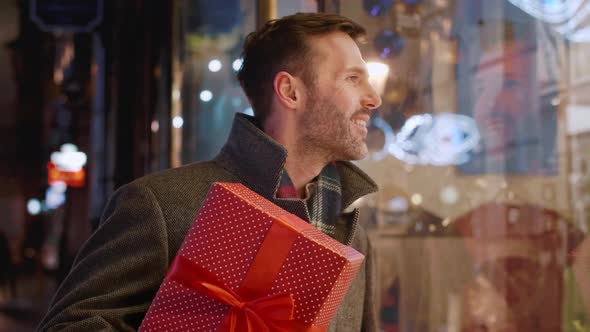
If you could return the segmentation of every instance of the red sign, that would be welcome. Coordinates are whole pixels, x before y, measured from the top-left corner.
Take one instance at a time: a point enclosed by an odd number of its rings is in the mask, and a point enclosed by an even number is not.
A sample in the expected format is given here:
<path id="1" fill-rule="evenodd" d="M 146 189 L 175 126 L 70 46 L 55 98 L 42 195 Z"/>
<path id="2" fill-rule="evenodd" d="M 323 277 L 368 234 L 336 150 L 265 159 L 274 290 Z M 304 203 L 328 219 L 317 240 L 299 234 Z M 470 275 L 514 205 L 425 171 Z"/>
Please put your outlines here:
<path id="1" fill-rule="evenodd" d="M 82 168 L 78 171 L 72 172 L 68 171 L 64 171 L 58 168 L 54 163 L 50 161 L 47 165 L 48 177 L 48 181 L 49 185 L 50 185 L 56 182 L 62 182 L 66 183 L 70 187 L 82 188 L 85 184 L 85 170 L 86 169 Z"/>

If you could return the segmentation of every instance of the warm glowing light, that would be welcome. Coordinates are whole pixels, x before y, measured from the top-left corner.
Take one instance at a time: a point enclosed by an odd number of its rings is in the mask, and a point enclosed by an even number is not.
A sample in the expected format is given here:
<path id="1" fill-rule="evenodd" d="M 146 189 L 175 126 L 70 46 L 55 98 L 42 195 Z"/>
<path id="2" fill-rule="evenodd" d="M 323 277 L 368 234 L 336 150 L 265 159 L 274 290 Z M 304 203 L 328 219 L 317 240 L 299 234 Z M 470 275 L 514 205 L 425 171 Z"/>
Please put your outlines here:
<path id="1" fill-rule="evenodd" d="M 216 59 L 214 59 L 210 61 L 208 65 L 208 69 L 212 72 L 217 72 L 221 70 L 222 66 L 222 62 Z"/>
<path id="2" fill-rule="evenodd" d="M 389 66 L 383 63 L 379 62 L 367 62 L 367 68 L 369 75 L 369 81 L 379 95 L 383 94 L 387 80 L 389 72 Z"/>
<path id="3" fill-rule="evenodd" d="M 39 214 L 40 213 L 42 209 L 42 205 L 40 201 L 38 199 L 32 198 L 34 199 L 29 199 L 27 203 L 27 210 L 29 214 L 34 216 Z"/>
<path id="4" fill-rule="evenodd" d="M 174 89 L 172 93 L 172 96 L 175 101 L 178 101 L 180 98 L 181 94 L 179 90 L 178 89 Z"/>
<path id="5" fill-rule="evenodd" d="M 456 203 L 457 202 L 459 197 L 459 192 L 454 186 L 450 185 L 443 188 L 440 193 L 440 200 L 444 203 L 448 205 L 452 205 Z"/>
<path id="6" fill-rule="evenodd" d="M 446 218 L 442 221 L 442 225 L 445 227 L 449 226 L 451 222 L 452 221 L 448 218 Z"/>
<path id="7" fill-rule="evenodd" d="M 212 92 L 208 90 L 202 90 L 200 94 L 200 99 L 204 102 L 208 102 L 212 100 L 213 96 Z"/>
<path id="8" fill-rule="evenodd" d="M 409 207 L 408 202 L 404 197 L 395 197 L 393 198 L 387 202 L 387 208 L 389 211 L 396 212 L 405 212 L 407 211 Z"/>
<path id="9" fill-rule="evenodd" d="M 233 61 L 232 66 L 233 70 L 237 72 L 238 71 L 241 69 L 243 61 L 242 59 L 237 59 Z"/>
<path id="10" fill-rule="evenodd" d="M 180 116 L 175 116 L 172 121 L 173 127 L 178 129 L 183 127 L 184 121 L 182 117 Z"/>
<path id="11" fill-rule="evenodd" d="M 421 205 L 423 201 L 423 199 L 422 195 L 418 194 L 414 194 L 411 196 L 411 200 L 414 205 Z"/>
<path id="12" fill-rule="evenodd" d="M 51 154 L 50 159 L 56 166 L 59 169 L 63 171 L 74 172 L 81 170 L 83 166 L 87 163 L 87 155 L 83 152 L 78 151 L 78 149 L 76 145 L 68 143 L 62 145 L 59 152 L 55 152 Z"/>
<path id="13" fill-rule="evenodd" d="M 45 199 L 45 205 L 47 209 L 55 209 L 65 203 L 65 195 L 67 188 L 67 184 L 62 181 L 56 181 L 52 183 L 48 189 L 47 188 Z"/>
<path id="14" fill-rule="evenodd" d="M 151 123 L 151 130 L 153 133 L 157 133 L 159 130 L 159 121 L 157 120 L 153 120 Z"/>

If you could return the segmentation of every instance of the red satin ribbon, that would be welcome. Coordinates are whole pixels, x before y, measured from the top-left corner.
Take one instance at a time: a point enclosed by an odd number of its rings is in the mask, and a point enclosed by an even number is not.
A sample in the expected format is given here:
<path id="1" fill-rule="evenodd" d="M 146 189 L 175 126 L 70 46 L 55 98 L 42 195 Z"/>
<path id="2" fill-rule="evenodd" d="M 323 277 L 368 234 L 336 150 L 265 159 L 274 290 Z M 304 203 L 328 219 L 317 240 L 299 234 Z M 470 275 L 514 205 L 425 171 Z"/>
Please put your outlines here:
<path id="1" fill-rule="evenodd" d="M 167 275 L 172 279 L 204 295 L 230 306 L 231 310 L 222 324 L 219 331 L 226 332 L 322 332 L 327 331 L 327 326 L 319 326 L 307 324 L 294 320 L 294 302 L 291 294 L 267 295 L 280 268 L 298 234 L 286 223 L 280 220 L 276 220 L 268 232 L 239 289 L 235 291 L 229 288 L 214 275 L 186 258 L 178 255 L 171 266 Z"/>
<path id="2" fill-rule="evenodd" d="M 216 276 L 182 256 L 177 256 L 174 261 L 169 271 L 169 277 L 174 280 L 204 295 L 231 306 L 231 310 L 221 326 L 220 331 L 253 332 L 276 332 L 280 331 L 291 332 L 321 332 L 326 330 L 322 327 L 309 325 L 293 320 L 294 302 L 291 294 L 283 294 L 268 296 L 246 302 L 235 292 L 223 284 Z"/>

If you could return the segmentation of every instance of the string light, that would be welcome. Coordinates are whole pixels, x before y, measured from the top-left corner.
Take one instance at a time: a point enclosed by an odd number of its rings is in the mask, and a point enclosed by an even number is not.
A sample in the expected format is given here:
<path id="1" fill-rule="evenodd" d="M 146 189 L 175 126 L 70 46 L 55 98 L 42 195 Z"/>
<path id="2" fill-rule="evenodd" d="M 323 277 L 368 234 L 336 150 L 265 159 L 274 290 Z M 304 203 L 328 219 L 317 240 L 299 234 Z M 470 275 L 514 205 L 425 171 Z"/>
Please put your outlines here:
<path id="1" fill-rule="evenodd" d="M 208 65 L 208 69 L 212 72 L 218 72 L 221 70 L 222 66 L 222 65 L 221 61 L 217 59 L 214 59 L 210 61 Z"/>
<path id="2" fill-rule="evenodd" d="M 178 129 L 183 127 L 184 122 L 183 118 L 179 116 L 175 116 L 173 119 L 172 124 L 173 122 L 173 127 Z"/>
<path id="3" fill-rule="evenodd" d="M 203 102 L 207 102 L 211 101 L 213 97 L 213 93 L 209 90 L 202 90 L 200 94 L 200 98 Z"/>

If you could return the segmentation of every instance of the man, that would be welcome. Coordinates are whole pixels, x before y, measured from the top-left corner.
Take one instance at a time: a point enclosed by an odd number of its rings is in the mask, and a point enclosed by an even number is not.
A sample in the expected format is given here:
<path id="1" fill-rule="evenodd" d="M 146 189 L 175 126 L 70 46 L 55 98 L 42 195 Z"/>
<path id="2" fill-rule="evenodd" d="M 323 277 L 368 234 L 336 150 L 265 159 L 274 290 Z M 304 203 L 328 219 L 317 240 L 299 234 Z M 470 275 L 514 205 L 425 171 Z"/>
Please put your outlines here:
<path id="1" fill-rule="evenodd" d="M 352 246 L 367 256 L 328 331 L 376 331 L 373 292 L 372 256 L 366 233 L 357 223 L 358 212 L 342 213 L 352 202 L 364 195 L 376 191 L 376 185 L 369 177 L 352 164 L 343 160 L 364 158 L 367 154 L 366 137 L 370 111 L 381 104 L 380 98 L 369 84 L 366 67 L 355 41 L 363 36 L 365 30 L 357 24 L 341 16 L 329 14 L 294 14 L 268 23 L 258 31 L 248 36 L 243 49 L 243 66 L 238 74 L 238 78 L 253 107 L 256 117 L 236 116 L 229 139 L 217 157 L 210 161 L 189 165 L 139 179 L 118 190 L 107 206 L 99 227 L 80 252 L 69 275 L 57 292 L 50 309 L 39 330 L 93 331 L 98 330 L 133 331 L 139 326 L 199 208 L 212 182 L 240 182 L 281 207 L 309 222 L 339 241 Z"/>
<path id="2" fill-rule="evenodd" d="M 463 112 L 473 116 L 477 123 L 481 136 L 481 146 L 476 148 L 470 161 L 459 168 L 466 173 L 475 174 L 489 173 L 506 174 L 548 175 L 556 173 L 556 120 L 554 107 L 546 103 L 548 99 L 540 96 L 537 75 L 538 68 L 537 57 L 538 48 L 535 38 L 525 38 L 535 34 L 534 25 L 501 21 L 486 21 L 480 29 L 481 54 L 470 74 L 473 78 L 473 108 Z M 463 102 L 459 107 L 469 107 L 470 103 Z M 465 43 L 466 49 L 474 46 Z M 494 35 L 499 31 L 503 33 L 499 36 Z"/>

